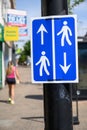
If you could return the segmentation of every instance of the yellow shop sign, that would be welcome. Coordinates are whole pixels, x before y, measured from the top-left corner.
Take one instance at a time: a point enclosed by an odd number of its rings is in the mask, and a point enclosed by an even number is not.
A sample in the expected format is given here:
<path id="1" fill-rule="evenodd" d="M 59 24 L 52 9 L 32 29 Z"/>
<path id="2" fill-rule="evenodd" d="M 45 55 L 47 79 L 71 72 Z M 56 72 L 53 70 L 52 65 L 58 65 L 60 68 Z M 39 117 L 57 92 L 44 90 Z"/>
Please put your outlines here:
<path id="1" fill-rule="evenodd" d="M 19 37 L 19 34 L 18 27 L 10 27 L 6 26 L 4 29 L 4 37 L 5 41 L 18 41 Z"/>

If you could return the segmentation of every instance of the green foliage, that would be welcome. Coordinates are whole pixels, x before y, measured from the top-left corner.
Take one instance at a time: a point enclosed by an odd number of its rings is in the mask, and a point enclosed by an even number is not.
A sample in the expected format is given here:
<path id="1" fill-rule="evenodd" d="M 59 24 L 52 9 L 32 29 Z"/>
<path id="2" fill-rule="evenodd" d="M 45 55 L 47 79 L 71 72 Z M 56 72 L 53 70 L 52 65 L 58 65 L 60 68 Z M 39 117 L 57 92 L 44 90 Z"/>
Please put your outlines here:
<path id="1" fill-rule="evenodd" d="M 30 41 L 27 41 L 24 46 L 24 48 L 22 52 L 21 51 L 21 55 L 19 59 L 19 63 L 24 63 L 26 60 L 28 55 L 29 57 L 30 55 L 31 48 L 30 45 Z"/>
<path id="2" fill-rule="evenodd" d="M 24 49 L 23 54 L 27 56 L 30 56 L 30 52 L 31 50 L 30 45 L 30 41 L 26 42 L 26 44 L 24 45 Z"/>
<path id="3" fill-rule="evenodd" d="M 68 0 L 68 7 L 69 11 L 68 9 L 70 15 L 71 13 L 72 15 L 72 9 L 78 5 L 82 2 L 86 1 L 84 0 Z"/>
<path id="4" fill-rule="evenodd" d="M 19 59 L 19 63 L 24 63 L 26 60 L 26 55 L 22 54 L 21 55 Z"/>

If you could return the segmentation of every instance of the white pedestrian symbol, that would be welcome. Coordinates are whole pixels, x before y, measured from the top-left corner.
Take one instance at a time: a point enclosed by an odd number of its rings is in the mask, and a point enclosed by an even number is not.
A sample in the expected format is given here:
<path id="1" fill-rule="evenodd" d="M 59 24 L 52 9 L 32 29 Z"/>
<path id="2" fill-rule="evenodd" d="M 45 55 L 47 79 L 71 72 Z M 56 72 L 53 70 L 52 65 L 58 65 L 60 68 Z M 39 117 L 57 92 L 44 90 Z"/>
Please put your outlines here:
<path id="1" fill-rule="evenodd" d="M 63 23 L 64 25 L 60 31 L 60 32 L 57 33 L 57 35 L 60 35 L 62 32 L 61 42 L 61 46 L 64 46 L 64 39 L 65 37 L 67 42 L 69 45 L 73 45 L 72 44 L 69 38 L 69 35 L 72 36 L 72 33 L 70 28 L 68 27 L 67 22 L 68 21 L 64 21 Z"/>
<path id="2" fill-rule="evenodd" d="M 47 53 L 44 51 L 41 52 L 42 55 L 39 60 L 35 65 L 38 66 L 36 65 L 40 64 L 40 67 L 39 72 L 41 77 L 43 75 L 42 70 L 43 72 L 43 68 L 47 75 L 50 75 L 48 70 L 47 69 L 47 65 L 50 66 L 50 63 L 48 59 L 45 54 Z M 47 63 L 47 64 L 46 65 L 46 63 Z"/>

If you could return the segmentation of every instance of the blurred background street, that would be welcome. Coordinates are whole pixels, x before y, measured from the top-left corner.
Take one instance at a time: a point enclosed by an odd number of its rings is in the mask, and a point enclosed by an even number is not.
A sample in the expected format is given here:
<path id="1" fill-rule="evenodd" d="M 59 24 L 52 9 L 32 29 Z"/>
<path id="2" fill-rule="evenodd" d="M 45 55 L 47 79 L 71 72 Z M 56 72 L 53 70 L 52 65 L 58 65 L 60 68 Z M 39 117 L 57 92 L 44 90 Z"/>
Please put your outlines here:
<path id="1" fill-rule="evenodd" d="M 19 71 L 21 79 L 22 82 L 20 84 L 16 85 L 15 92 L 15 104 L 13 105 L 7 103 L 8 97 L 8 88 L 7 86 L 4 88 L 0 90 L 0 130 L 44 130 L 44 119 L 43 94 L 43 88 L 42 84 L 32 84 L 31 81 L 31 67 L 23 66 L 18 66 Z M 74 126 L 73 130 L 87 130 L 87 101 L 79 101 L 79 118 L 80 124 L 78 125 L 74 125 Z M 76 114 L 76 109 L 75 107 L 76 103 L 74 100 L 73 105 L 73 116 L 77 115 Z"/>

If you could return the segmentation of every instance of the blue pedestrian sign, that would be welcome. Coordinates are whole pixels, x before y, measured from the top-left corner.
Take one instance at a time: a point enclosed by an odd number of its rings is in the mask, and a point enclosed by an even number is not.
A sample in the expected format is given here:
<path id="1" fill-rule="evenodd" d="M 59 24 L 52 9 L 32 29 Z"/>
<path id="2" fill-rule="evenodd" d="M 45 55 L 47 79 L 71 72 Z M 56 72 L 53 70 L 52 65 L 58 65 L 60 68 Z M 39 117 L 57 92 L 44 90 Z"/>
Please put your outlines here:
<path id="1" fill-rule="evenodd" d="M 35 83 L 77 83 L 78 81 L 78 56 L 77 37 L 77 19 L 76 15 L 65 15 L 59 16 L 53 16 L 36 18 L 32 19 L 32 23 L 31 40 L 31 51 L 32 69 L 32 82 Z"/>

